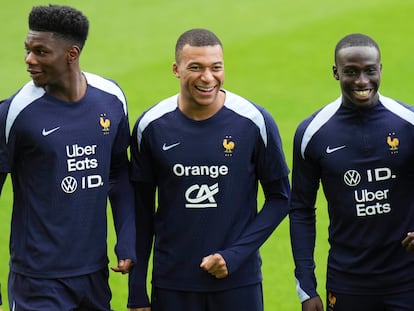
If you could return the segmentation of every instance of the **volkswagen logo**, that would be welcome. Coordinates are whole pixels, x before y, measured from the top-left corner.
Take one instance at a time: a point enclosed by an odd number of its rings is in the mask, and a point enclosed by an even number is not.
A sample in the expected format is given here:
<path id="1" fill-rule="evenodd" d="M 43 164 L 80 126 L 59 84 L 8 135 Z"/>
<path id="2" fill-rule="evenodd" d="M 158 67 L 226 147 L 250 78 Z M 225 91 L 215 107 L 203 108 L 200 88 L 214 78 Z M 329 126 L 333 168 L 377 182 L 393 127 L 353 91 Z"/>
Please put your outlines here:
<path id="1" fill-rule="evenodd" d="M 64 192 L 69 194 L 75 192 L 77 188 L 77 182 L 75 178 L 70 176 L 68 176 L 64 178 L 61 183 L 61 187 Z"/>
<path id="2" fill-rule="evenodd" d="M 349 186 L 356 186 L 360 183 L 361 179 L 361 175 L 355 170 L 348 170 L 344 175 L 344 182 Z"/>

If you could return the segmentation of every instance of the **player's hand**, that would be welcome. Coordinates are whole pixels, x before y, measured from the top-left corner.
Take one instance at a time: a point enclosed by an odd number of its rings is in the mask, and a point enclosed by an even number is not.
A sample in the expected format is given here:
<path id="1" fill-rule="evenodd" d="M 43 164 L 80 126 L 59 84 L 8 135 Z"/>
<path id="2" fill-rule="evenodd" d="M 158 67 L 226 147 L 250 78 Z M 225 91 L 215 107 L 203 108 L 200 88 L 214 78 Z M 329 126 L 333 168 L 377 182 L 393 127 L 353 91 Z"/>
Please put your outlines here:
<path id="1" fill-rule="evenodd" d="M 133 264 L 132 260 L 130 259 L 123 259 L 125 260 L 120 260 L 118 261 L 118 265 L 116 266 L 111 267 L 112 270 L 116 272 L 119 272 L 123 274 L 129 273 L 132 268 Z"/>
<path id="2" fill-rule="evenodd" d="M 200 267 L 206 271 L 210 274 L 218 279 L 220 279 L 224 278 L 228 276 L 228 272 L 225 260 L 224 259 L 220 254 L 216 253 L 217 254 L 210 255 L 203 258 Z"/>
<path id="3" fill-rule="evenodd" d="M 302 303 L 302 311 L 322 311 L 324 310 L 322 301 L 320 297 L 318 295 L 307 300 Z"/>
<path id="4" fill-rule="evenodd" d="M 142 308 L 129 308 L 128 311 L 151 311 L 151 308 L 149 307 L 146 307 Z"/>
<path id="5" fill-rule="evenodd" d="M 413 253 L 414 255 L 414 232 L 409 232 L 406 237 L 402 242 L 402 246 L 409 252 Z"/>

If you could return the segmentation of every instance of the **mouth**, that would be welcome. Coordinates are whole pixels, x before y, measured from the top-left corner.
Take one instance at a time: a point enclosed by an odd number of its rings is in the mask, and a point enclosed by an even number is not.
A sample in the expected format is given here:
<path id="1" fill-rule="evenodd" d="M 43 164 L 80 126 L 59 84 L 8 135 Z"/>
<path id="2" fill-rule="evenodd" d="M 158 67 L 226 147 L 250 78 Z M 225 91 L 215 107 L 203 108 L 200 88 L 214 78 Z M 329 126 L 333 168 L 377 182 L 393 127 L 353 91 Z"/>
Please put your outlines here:
<path id="1" fill-rule="evenodd" d="M 204 87 L 196 86 L 195 88 L 199 91 L 203 93 L 210 93 L 214 91 L 216 87 L 217 86 L 209 87 Z"/>
<path id="2" fill-rule="evenodd" d="M 370 97 L 371 93 L 372 95 L 373 89 L 365 89 L 363 90 L 353 90 L 354 95 L 356 95 L 356 97 L 361 98 L 366 98 Z"/>
<path id="3" fill-rule="evenodd" d="M 31 70 L 33 69 L 28 69 L 27 72 L 29 72 L 30 76 L 33 78 L 40 75 L 42 73 L 41 71 Z"/>

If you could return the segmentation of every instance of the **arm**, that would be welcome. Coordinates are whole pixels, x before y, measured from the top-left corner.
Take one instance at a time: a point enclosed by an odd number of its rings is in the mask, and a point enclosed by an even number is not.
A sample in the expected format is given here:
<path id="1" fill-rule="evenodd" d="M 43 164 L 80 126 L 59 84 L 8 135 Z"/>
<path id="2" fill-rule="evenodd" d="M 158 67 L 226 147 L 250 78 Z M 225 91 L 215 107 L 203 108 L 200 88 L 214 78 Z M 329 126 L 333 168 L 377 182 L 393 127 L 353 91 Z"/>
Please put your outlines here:
<path id="1" fill-rule="evenodd" d="M 316 225 L 315 205 L 317 193 L 319 186 L 320 172 L 318 164 L 313 162 L 309 157 L 303 158 L 300 150 L 301 136 L 297 133 L 295 137 L 293 156 L 292 185 L 292 191 L 289 215 L 290 219 L 290 230 L 292 251 L 295 264 L 295 274 L 296 286 L 299 298 L 302 303 L 303 310 L 310 311 L 321 310 L 322 306 L 321 301 L 316 290 L 317 286 L 316 278 L 314 272 L 315 266 L 314 257 L 314 253 L 316 233 Z"/>
<path id="2" fill-rule="evenodd" d="M 408 232 L 407 235 L 402 242 L 402 246 L 409 252 L 413 253 L 414 255 L 414 232 Z"/>
<path id="3" fill-rule="evenodd" d="M 0 196 L 2 191 L 7 175 L 7 173 L 0 172 Z"/>
<path id="4" fill-rule="evenodd" d="M 137 260 L 136 264 L 131 272 L 129 276 L 129 286 L 128 307 L 131 311 L 134 310 L 150 310 L 145 308 L 150 306 L 147 290 L 147 274 L 149 261 L 152 247 L 154 231 L 153 224 L 153 217 L 155 210 L 155 186 L 145 183 L 134 183 L 134 187 L 136 202 L 136 226 L 137 238 L 136 242 Z"/>
<path id="5" fill-rule="evenodd" d="M 243 262 L 263 244 L 275 229 L 286 216 L 288 212 L 288 202 L 290 187 L 288 177 L 285 177 L 279 180 L 263 184 L 262 186 L 265 196 L 265 202 L 262 208 L 255 218 L 253 222 L 251 222 L 237 242 L 230 247 L 218 253 L 222 258 L 216 254 L 203 258 L 202 267 L 210 273 L 219 278 L 224 277 L 238 269 Z M 227 273 L 222 271 L 227 269 Z M 220 265 L 222 268 L 218 268 Z"/>
<path id="6" fill-rule="evenodd" d="M 285 160 L 280 135 L 276 123 L 270 114 L 266 110 L 261 109 L 264 123 L 261 125 L 266 127 L 265 136 L 265 140 L 261 132 L 255 147 L 253 158 L 256 166 L 256 175 L 261 183 L 265 198 L 265 202 L 259 212 L 237 240 L 227 248 L 209 256 L 203 258 L 201 266 L 211 274 L 219 278 L 225 277 L 239 268 L 247 258 L 259 249 L 275 229 L 286 216 L 288 212 L 288 204 L 290 193 L 290 186 L 288 176 L 289 171 Z"/>
<path id="7" fill-rule="evenodd" d="M 307 300 L 302 303 L 302 311 L 323 311 L 323 303 L 320 297 L 318 295 Z"/>
<path id="8" fill-rule="evenodd" d="M 153 243 L 154 231 L 155 197 L 156 189 L 156 180 L 153 176 L 152 163 L 152 153 L 144 138 L 138 142 L 138 131 L 139 121 L 138 119 L 132 131 L 131 142 L 131 176 L 133 184 L 135 199 L 136 246 L 137 262 L 129 276 L 128 288 L 129 288 L 127 307 L 131 310 L 149 310 L 150 303 L 147 291 L 147 280 L 148 266 Z"/>
<path id="9" fill-rule="evenodd" d="M 128 273 L 136 260 L 135 255 L 135 237 L 134 208 L 134 198 L 132 186 L 130 182 L 128 168 L 129 164 L 126 151 L 123 152 L 115 155 L 114 154 L 112 160 L 110 178 L 109 196 L 114 220 L 114 224 L 117 237 L 117 242 L 115 248 L 115 252 L 118 258 L 118 266 L 112 268 L 115 272 Z"/>

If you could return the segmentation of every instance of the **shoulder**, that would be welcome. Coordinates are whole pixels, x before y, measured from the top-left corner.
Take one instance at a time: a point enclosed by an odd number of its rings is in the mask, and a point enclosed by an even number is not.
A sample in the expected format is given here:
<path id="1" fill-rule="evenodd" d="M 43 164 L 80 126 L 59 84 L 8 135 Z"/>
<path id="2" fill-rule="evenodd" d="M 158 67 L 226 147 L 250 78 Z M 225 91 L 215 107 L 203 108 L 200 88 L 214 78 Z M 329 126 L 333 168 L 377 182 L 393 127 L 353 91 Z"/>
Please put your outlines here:
<path id="1" fill-rule="evenodd" d="M 303 120 L 297 127 L 297 132 L 305 132 L 303 131 L 313 132 L 313 133 L 317 131 L 332 118 L 341 106 L 342 97 L 339 97 L 334 101 L 324 106 L 316 111 L 311 115 Z"/>
<path id="2" fill-rule="evenodd" d="M 11 129 L 16 119 L 23 110 L 38 99 L 42 97 L 45 93 L 44 89 L 36 86 L 31 80 L 23 86 L 19 91 L 9 98 L 3 101 L 0 105 L 0 121 L 5 130 L 6 141 L 8 137 Z"/>
<path id="3" fill-rule="evenodd" d="M 262 140 L 267 146 L 268 134 L 269 131 L 278 133 L 277 127 L 275 122 L 273 118 L 269 112 L 264 108 L 241 96 L 231 92 L 224 90 L 226 93 L 226 98 L 224 106 L 228 109 L 232 111 L 237 115 L 241 117 L 245 118 L 249 120 L 259 129 Z"/>
<path id="4" fill-rule="evenodd" d="M 334 101 L 326 105 L 312 114 L 312 115 L 302 121 L 298 126 L 295 133 L 295 142 L 296 144 L 300 143 L 300 149 L 302 156 L 304 156 L 304 152 L 307 146 L 316 133 L 332 118 L 341 106 L 342 98 L 341 96 Z"/>
<path id="5" fill-rule="evenodd" d="M 235 113 L 246 118 L 250 119 L 256 123 L 263 120 L 265 114 L 268 115 L 268 114 L 264 108 L 241 96 L 231 92 L 227 90 L 222 90 L 226 93 L 226 97 L 224 105 L 227 108 L 231 110 Z"/>
<path id="6" fill-rule="evenodd" d="M 8 113 L 12 119 L 16 118 L 18 114 L 28 106 L 38 99 L 42 97 L 45 93 L 44 89 L 40 87 L 35 86 L 31 80 L 23 86 L 18 92 L 8 99 L 4 100 L 0 107 L 3 109 L 8 109 Z"/>
<path id="7" fill-rule="evenodd" d="M 118 99 L 123 105 L 125 113 L 127 112 L 127 107 L 126 98 L 123 91 L 119 85 L 114 81 L 110 79 L 105 78 L 98 75 L 86 72 L 83 72 L 87 80 L 88 85 L 89 85 L 102 91 L 108 93 L 117 97 Z"/>
<path id="8" fill-rule="evenodd" d="M 176 94 L 159 102 L 144 112 L 137 120 L 135 124 L 135 128 L 134 130 L 138 136 L 138 141 L 141 141 L 142 134 L 149 125 L 155 121 L 161 118 L 165 115 L 175 110 L 177 107 L 178 94 Z"/>
<path id="9" fill-rule="evenodd" d="M 396 115 L 405 120 L 413 125 L 414 125 L 414 107 L 401 102 L 401 101 L 396 100 L 385 96 L 380 95 L 380 101 L 382 105 L 392 113 Z"/>
<path id="10" fill-rule="evenodd" d="M 138 119 L 137 121 L 137 125 L 142 128 L 143 128 L 147 127 L 150 123 L 160 118 L 166 114 L 175 110 L 177 107 L 178 94 L 175 95 L 165 99 L 154 105 L 143 113 Z"/>

